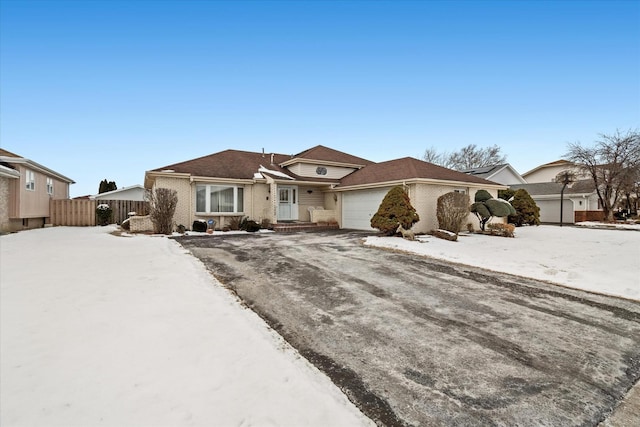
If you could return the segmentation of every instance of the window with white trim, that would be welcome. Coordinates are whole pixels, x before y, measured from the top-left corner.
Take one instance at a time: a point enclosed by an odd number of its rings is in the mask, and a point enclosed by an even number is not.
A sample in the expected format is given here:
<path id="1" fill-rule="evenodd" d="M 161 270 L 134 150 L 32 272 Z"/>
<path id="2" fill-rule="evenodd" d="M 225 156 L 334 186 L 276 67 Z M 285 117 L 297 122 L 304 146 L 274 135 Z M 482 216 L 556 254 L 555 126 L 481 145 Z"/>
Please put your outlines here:
<path id="1" fill-rule="evenodd" d="M 54 188 L 53 179 L 48 177 L 46 179 L 46 184 L 47 194 L 52 196 L 54 192 Z"/>
<path id="2" fill-rule="evenodd" d="M 244 211 L 243 200 L 243 187 L 233 186 L 207 185 L 196 185 L 196 213 L 241 213 Z"/>
<path id="3" fill-rule="evenodd" d="M 26 189 L 31 191 L 35 191 L 35 173 L 31 170 L 27 169 L 26 172 L 25 181 L 25 185 Z"/>

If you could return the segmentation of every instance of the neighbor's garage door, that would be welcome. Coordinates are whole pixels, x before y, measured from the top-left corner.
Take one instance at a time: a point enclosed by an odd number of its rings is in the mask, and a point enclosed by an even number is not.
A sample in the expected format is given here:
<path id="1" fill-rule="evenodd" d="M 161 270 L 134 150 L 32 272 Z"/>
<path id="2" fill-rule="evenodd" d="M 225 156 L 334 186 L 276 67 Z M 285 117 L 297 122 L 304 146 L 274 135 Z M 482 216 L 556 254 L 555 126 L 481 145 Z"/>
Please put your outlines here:
<path id="1" fill-rule="evenodd" d="M 560 199 L 557 200 L 535 200 L 537 205 L 540 209 L 540 221 L 544 223 L 560 223 Z M 573 201 L 565 199 L 563 209 L 563 223 L 574 223 Z"/>
<path id="2" fill-rule="evenodd" d="M 370 223 L 371 218 L 377 211 L 383 199 L 389 190 L 389 188 L 384 189 L 362 190 L 343 193 L 342 224 L 342 228 L 362 230 L 372 230 Z"/>

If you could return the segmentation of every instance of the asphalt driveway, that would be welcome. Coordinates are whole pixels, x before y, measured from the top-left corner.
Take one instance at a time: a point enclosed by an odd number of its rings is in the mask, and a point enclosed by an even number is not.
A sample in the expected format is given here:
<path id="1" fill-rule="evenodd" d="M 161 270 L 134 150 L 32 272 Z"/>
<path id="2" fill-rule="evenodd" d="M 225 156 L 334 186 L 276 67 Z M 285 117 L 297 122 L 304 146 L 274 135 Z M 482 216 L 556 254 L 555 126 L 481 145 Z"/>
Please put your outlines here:
<path id="1" fill-rule="evenodd" d="M 596 425 L 606 419 L 640 377 L 640 303 L 577 291 L 517 277 L 369 247 L 361 245 L 362 233 L 338 231 L 318 233 L 235 235 L 216 237 L 178 237 L 178 241 L 204 262 L 214 275 L 292 344 L 300 353 L 322 370 L 373 420 L 382 425 Z"/>

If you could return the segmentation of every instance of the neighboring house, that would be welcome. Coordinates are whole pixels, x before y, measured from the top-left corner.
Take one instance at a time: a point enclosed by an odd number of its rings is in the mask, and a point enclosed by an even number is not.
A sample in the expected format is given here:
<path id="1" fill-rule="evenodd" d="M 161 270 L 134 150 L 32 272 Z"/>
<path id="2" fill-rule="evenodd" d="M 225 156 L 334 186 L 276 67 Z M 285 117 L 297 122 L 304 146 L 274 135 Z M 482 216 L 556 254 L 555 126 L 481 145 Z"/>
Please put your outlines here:
<path id="1" fill-rule="evenodd" d="M 143 186 L 138 184 L 133 186 L 125 187 L 107 192 L 101 193 L 87 197 L 92 200 L 120 200 L 143 201 L 145 200 L 145 195 L 146 191 Z"/>
<path id="2" fill-rule="evenodd" d="M 49 222 L 50 212 L 50 199 L 69 199 L 69 187 L 74 181 L 40 164 L 0 148 L 0 195 L 2 196 L 0 204 L 0 231 L 16 231 L 25 229 L 42 227 Z"/>
<path id="3" fill-rule="evenodd" d="M 505 185 L 524 184 L 527 182 L 509 163 L 485 167 L 470 169 L 461 171 L 461 172 L 474 176 Z"/>
<path id="4" fill-rule="evenodd" d="M 594 182 L 590 179 L 582 179 L 566 187 L 564 192 L 562 213 L 563 223 L 572 223 L 590 220 L 602 220 L 602 212 L 595 189 Z M 523 188 L 530 194 L 540 209 L 540 221 L 544 223 L 560 223 L 561 192 L 563 184 L 552 182 L 544 182 L 542 183 L 536 183 L 513 185 L 510 188 L 515 190 Z"/>
<path id="5" fill-rule="evenodd" d="M 556 176 L 562 172 L 569 171 L 573 172 L 578 179 L 587 179 L 588 175 L 582 174 L 573 163 L 566 160 L 558 160 L 553 162 L 547 163 L 537 167 L 521 175 L 527 183 L 532 183 L 555 182 Z"/>
<path id="6" fill-rule="evenodd" d="M 437 227 L 436 200 L 440 195 L 453 191 L 468 193 L 472 201 L 477 190 L 486 189 L 496 198 L 498 190 L 507 187 L 489 181 L 412 158 L 405 158 L 376 163 L 320 145 L 295 155 L 270 154 L 232 150 L 228 150 L 191 160 L 148 171 L 145 175 L 145 189 L 168 188 L 177 190 L 178 200 L 174 221 L 189 228 L 196 219 L 215 219 L 217 228 L 223 227 L 230 217 L 243 215 L 259 222 L 265 220 L 275 223 L 294 221 L 312 222 L 335 221 L 341 228 L 371 230 L 370 221 L 389 189 L 396 185 L 404 186 L 421 219 L 413 228 L 416 232 L 426 232 Z M 475 217 L 470 216 L 469 221 L 477 225 Z"/>
<path id="7" fill-rule="evenodd" d="M 566 160 L 559 160 L 541 165 L 521 175 L 528 184 L 522 185 L 511 185 L 512 189 L 524 188 L 528 191 L 540 209 L 540 221 L 544 223 L 560 223 L 561 190 L 563 185 L 555 182 L 556 177 L 561 173 L 567 171 L 573 172 L 577 181 L 566 188 L 564 193 L 563 218 L 563 223 L 572 223 L 590 220 L 602 220 L 602 210 L 599 204 L 593 181 L 584 173 L 579 170 L 573 163 Z"/>
<path id="8" fill-rule="evenodd" d="M 9 206 L 10 194 L 10 188 L 15 180 L 19 182 L 20 178 L 20 172 L 5 164 L 0 164 L 0 233 L 4 231 L 9 231 L 10 218 L 9 214 L 10 210 Z"/>

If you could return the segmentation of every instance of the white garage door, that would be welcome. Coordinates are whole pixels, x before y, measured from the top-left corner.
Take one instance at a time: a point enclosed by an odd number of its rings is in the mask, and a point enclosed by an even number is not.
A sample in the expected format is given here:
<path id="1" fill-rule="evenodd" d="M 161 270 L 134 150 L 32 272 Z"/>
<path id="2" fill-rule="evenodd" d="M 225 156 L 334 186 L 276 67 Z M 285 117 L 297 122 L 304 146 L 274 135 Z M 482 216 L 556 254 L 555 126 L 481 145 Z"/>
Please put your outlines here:
<path id="1" fill-rule="evenodd" d="M 343 202 L 342 227 L 347 229 L 368 230 L 373 230 L 370 225 L 370 221 L 372 217 L 377 211 L 383 199 L 390 188 L 383 189 L 363 190 L 347 192 L 343 193 Z"/>
<path id="2" fill-rule="evenodd" d="M 543 223 L 560 223 L 560 199 L 557 200 L 535 200 L 537 205 L 540 209 L 540 221 Z M 563 223 L 568 223 L 566 224 L 574 223 L 573 201 L 565 199 L 563 209 Z"/>

